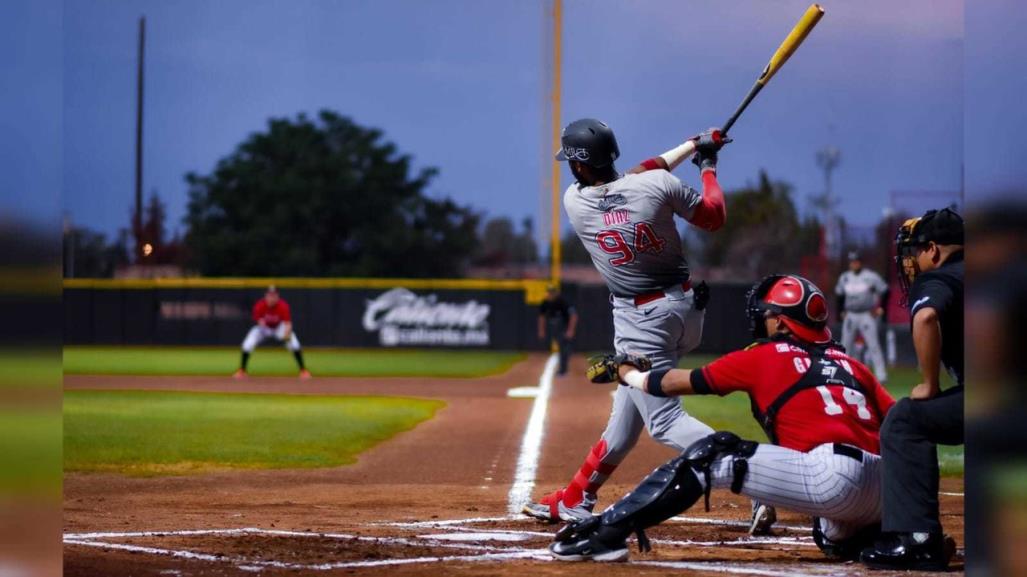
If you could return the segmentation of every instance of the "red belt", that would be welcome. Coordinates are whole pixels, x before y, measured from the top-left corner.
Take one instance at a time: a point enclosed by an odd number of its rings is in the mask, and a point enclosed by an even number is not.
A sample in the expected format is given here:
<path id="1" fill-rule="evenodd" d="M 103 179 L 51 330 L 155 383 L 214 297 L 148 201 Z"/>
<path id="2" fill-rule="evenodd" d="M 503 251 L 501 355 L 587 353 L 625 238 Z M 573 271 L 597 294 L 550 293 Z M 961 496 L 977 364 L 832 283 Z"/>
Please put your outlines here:
<path id="1" fill-rule="evenodd" d="M 663 290 L 640 294 L 634 296 L 634 305 L 638 307 L 665 297 L 667 295 Z M 684 292 L 688 292 L 692 288 L 690 280 L 688 280 L 681 284 L 681 287 Z"/>

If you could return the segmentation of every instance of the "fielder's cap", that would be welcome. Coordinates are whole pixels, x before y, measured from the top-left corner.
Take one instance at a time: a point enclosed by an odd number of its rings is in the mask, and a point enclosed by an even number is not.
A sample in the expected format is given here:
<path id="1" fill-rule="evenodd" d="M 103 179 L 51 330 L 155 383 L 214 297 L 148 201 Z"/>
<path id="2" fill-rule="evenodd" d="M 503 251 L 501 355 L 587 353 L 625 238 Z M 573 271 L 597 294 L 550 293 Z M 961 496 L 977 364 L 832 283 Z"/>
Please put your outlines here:
<path id="1" fill-rule="evenodd" d="M 269 285 L 266 291 L 266 293 L 272 293 L 277 294 L 278 290 L 276 286 L 272 284 L 273 285 Z"/>
<path id="2" fill-rule="evenodd" d="M 861 255 L 859 251 L 853 250 L 848 252 L 848 260 L 850 261 L 854 261 L 861 260 Z"/>

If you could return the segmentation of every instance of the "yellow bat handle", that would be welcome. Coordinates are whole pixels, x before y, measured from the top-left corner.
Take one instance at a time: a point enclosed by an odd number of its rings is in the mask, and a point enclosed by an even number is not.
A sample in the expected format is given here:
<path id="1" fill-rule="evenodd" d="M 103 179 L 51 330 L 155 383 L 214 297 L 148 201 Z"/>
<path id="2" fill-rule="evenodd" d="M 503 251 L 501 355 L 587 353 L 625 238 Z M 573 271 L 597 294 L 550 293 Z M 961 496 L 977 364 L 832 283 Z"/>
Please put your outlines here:
<path id="1" fill-rule="evenodd" d="M 756 82 L 761 85 L 766 84 L 771 78 L 784 64 L 795 51 L 824 14 L 824 10 L 819 4 L 812 4 L 782 43 L 778 48 Z"/>

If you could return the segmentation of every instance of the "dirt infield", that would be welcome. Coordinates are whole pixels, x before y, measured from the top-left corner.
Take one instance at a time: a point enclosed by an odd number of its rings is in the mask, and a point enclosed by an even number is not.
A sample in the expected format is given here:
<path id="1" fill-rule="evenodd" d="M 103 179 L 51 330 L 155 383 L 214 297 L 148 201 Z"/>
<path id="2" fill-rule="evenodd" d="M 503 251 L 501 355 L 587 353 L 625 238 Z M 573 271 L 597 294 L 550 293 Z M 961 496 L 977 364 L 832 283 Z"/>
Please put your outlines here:
<path id="1" fill-rule="evenodd" d="M 508 398 L 509 388 L 538 385 L 547 358 L 536 354 L 502 375 L 479 379 L 318 379 L 254 378 L 241 383 L 227 378 L 101 377 L 67 376 L 65 389 L 107 388 L 313 394 L 383 394 L 442 399 L 448 404 L 435 418 L 364 453 L 355 465 L 331 469 L 294 471 L 235 471 L 176 477 L 132 478 L 109 474 L 69 474 L 65 476 L 64 567 L 67 575 L 219 575 L 260 574 L 505 575 L 595 574 L 596 565 L 550 562 L 544 550 L 555 527 L 508 514 L 511 489 L 519 469 L 525 475 L 526 427 L 538 410 L 533 400 Z M 631 562 L 601 568 L 608 575 L 860 575 L 862 566 L 827 562 L 812 543 L 807 519 L 784 512 L 772 538 L 747 538 L 742 525 L 748 516 L 748 501 L 727 493 L 715 493 L 710 514 L 698 507 L 650 532 L 655 551 L 644 556 L 633 552 Z M 581 379 L 557 377 L 546 405 L 544 433 L 533 494 L 558 488 L 571 475 L 604 426 L 610 403 L 608 394 Z M 600 507 L 622 494 L 673 452 L 647 439 L 640 442 L 601 494 Z M 962 480 L 943 481 L 944 527 L 963 544 Z M 571 375 L 583 374 L 583 360 L 574 359 Z"/>

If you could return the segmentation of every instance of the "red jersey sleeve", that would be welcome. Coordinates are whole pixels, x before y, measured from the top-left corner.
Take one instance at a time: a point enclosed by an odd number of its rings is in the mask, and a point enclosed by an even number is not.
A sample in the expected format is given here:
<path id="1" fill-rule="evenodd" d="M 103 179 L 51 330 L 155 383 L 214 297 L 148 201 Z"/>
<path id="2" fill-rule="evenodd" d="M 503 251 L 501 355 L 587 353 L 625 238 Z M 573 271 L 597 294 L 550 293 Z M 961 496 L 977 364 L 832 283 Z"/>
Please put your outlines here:
<path id="1" fill-rule="evenodd" d="M 252 317 L 255 322 L 259 322 L 264 316 L 266 312 L 266 304 L 263 298 L 255 303 L 252 310 Z"/>
<path id="2" fill-rule="evenodd" d="M 877 409 L 882 423 L 888 412 L 895 403 L 894 399 L 868 368 L 860 363 L 856 363 L 856 377 L 865 388 L 868 395 Z"/>
<path id="3" fill-rule="evenodd" d="M 716 172 L 712 170 L 707 170 L 702 172 L 703 193 L 701 202 L 695 208 L 690 222 L 697 227 L 710 231 L 715 231 L 722 227 L 726 221 L 727 215 L 724 195 L 716 177 Z"/>
<path id="4" fill-rule="evenodd" d="M 733 352 L 721 357 L 702 368 L 693 370 L 690 376 L 693 389 L 697 394 L 714 394 L 723 396 L 736 391 L 749 391 L 762 380 L 762 364 L 756 358 L 758 348 L 753 348 Z"/>
<path id="5" fill-rule="evenodd" d="M 281 322 L 291 322 L 291 315 L 290 308 L 288 304 L 285 300 L 280 298 L 278 305 L 279 318 Z"/>

